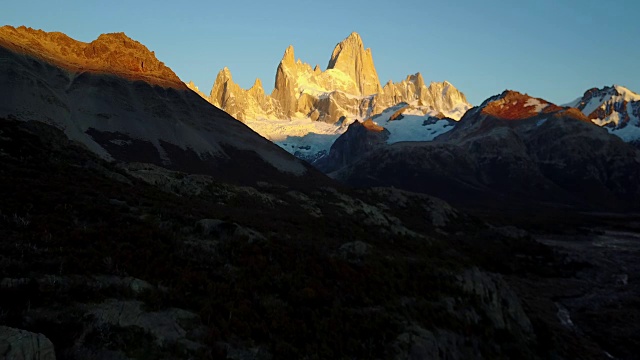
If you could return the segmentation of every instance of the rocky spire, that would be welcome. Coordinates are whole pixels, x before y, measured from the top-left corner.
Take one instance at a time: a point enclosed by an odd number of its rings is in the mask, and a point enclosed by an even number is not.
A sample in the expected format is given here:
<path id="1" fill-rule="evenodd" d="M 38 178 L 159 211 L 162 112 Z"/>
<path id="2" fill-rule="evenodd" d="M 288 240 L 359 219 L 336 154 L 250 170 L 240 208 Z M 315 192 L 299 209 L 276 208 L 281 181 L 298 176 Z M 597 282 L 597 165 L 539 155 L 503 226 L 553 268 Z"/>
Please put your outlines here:
<path id="1" fill-rule="evenodd" d="M 364 96 L 379 93 L 381 89 L 380 82 L 372 58 L 371 49 L 368 48 L 365 50 L 359 34 L 353 32 L 335 47 L 328 65 L 327 69 L 337 69 L 351 77 L 357 85 L 360 95 Z"/>
<path id="2" fill-rule="evenodd" d="M 235 84 L 233 83 L 232 76 L 230 71 L 226 66 L 223 69 L 219 71 L 211 91 L 210 94 L 210 102 L 216 106 L 223 108 L 227 107 L 226 106 L 225 101 L 228 97 L 228 93 Z"/>
<path id="3" fill-rule="evenodd" d="M 248 91 L 251 95 L 255 97 L 259 97 L 264 96 L 264 91 L 262 83 L 260 79 L 258 78 L 257 77 L 253 85 Z"/>
<path id="4" fill-rule="evenodd" d="M 290 45 L 286 50 L 280 63 L 277 69 L 274 87 L 271 97 L 278 101 L 286 116 L 290 116 L 295 113 L 297 106 L 297 97 L 295 96 L 296 74 L 296 66 L 293 46 Z"/>

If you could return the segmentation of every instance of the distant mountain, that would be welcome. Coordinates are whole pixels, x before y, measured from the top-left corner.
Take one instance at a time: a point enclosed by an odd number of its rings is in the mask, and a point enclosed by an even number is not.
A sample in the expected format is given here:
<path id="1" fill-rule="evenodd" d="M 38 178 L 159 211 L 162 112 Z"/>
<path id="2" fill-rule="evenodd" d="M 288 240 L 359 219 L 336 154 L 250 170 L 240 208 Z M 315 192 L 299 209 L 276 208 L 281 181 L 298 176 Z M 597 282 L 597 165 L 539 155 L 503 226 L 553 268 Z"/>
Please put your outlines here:
<path id="1" fill-rule="evenodd" d="M 202 94 L 192 82 L 186 85 L 209 101 L 245 123 L 258 133 L 299 157 L 312 162 L 326 155 L 333 141 L 346 130 L 348 125 L 357 119 L 363 121 L 400 104 L 411 105 L 413 113 L 423 116 L 441 114 L 457 120 L 471 107 L 464 95 L 448 82 L 433 82 L 427 87 L 421 74 L 411 75 L 399 83 L 388 82 L 381 86 L 370 49 L 365 49 L 361 37 L 355 32 L 335 46 L 326 70 L 322 71 L 318 65 L 314 67 L 295 58 L 293 45 L 287 48 L 276 72 L 274 90 L 270 95 L 266 94 L 259 78 L 249 90 L 243 89 L 233 81 L 230 70 L 226 67 L 219 72 L 209 96 Z"/>
<path id="2" fill-rule="evenodd" d="M 23 27 L 16 28 L 5 26 L 0 29 L 0 116 L 27 121 L 31 120 L 42 121 L 62 129 L 69 138 L 77 141 L 105 159 L 122 161 L 151 163 L 175 170 L 213 175 L 222 180 L 237 182 L 274 181 L 307 183 L 324 178 L 318 172 L 258 135 L 245 125 L 205 101 L 188 89 L 171 70 L 161 62 L 145 46 L 121 33 L 103 34 L 91 43 L 78 42 L 61 33 L 50 33 Z"/>
<path id="3" fill-rule="evenodd" d="M 605 127 L 609 132 L 622 138 L 625 142 L 629 142 L 640 148 L 640 96 L 625 87 L 617 85 L 609 87 L 605 87 L 601 89 L 593 88 L 586 91 L 583 96 L 566 105 L 580 109 L 591 121 L 598 125 Z"/>
<path id="4" fill-rule="evenodd" d="M 447 82 L 426 84 L 420 72 L 396 84 L 390 81 L 385 86 L 381 86 L 373 61 L 371 49 L 365 49 L 361 38 L 358 33 L 353 33 L 335 46 L 326 70 L 322 71 L 318 65 L 314 67 L 295 58 L 293 45 L 287 48 L 276 72 L 274 89 L 271 95 L 266 95 L 259 78 L 249 90 L 244 90 L 234 83 L 229 68 L 222 69 L 218 74 L 208 100 L 242 121 L 269 119 L 308 119 L 334 123 L 344 117 L 364 119 L 401 102 L 413 103 L 427 111 L 450 113 L 456 120 L 470 107 L 464 95 Z M 190 82 L 190 87 L 195 90 L 195 86 Z"/>
<path id="5" fill-rule="evenodd" d="M 335 171 L 330 175 L 355 186 L 392 186 L 439 196 L 459 205 L 490 207 L 514 207 L 552 204 L 585 208 L 618 208 L 637 207 L 640 200 L 640 186 L 637 181 L 640 176 L 640 152 L 594 124 L 577 109 L 565 108 L 511 90 L 486 100 L 483 104 L 468 111 L 452 130 L 444 133 L 431 142 L 402 142 L 380 147 L 365 154 L 360 154 L 354 162 Z"/>

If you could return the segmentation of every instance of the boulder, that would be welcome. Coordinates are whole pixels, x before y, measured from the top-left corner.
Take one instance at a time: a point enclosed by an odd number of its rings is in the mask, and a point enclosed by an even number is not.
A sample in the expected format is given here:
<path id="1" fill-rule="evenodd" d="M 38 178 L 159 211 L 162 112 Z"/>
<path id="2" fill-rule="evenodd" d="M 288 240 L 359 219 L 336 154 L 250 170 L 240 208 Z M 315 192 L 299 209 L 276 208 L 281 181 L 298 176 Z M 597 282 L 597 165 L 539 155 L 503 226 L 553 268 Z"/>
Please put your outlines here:
<path id="1" fill-rule="evenodd" d="M 10 360 L 56 360 L 55 351 L 52 342 L 42 334 L 35 333 L 19 329 L 4 326 L 0 326 L 0 358 Z"/>

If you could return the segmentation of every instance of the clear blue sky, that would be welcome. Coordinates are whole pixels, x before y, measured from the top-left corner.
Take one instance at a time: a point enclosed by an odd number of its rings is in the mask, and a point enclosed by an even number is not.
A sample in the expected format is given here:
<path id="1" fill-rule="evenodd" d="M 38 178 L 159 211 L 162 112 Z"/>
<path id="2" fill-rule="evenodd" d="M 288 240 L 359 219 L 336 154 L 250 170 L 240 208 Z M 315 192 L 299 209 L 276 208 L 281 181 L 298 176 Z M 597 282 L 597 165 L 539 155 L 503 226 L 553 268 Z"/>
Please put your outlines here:
<path id="1" fill-rule="evenodd" d="M 427 82 L 448 80 L 467 95 L 470 102 L 477 105 L 486 98 L 505 89 L 513 89 L 557 103 L 564 103 L 579 97 L 587 88 L 618 84 L 640 93 L 640 0 L 533 0 L 525 1 L 481 0 L 440 1 L 422 0 L 314 1 L 296 0 L 249 1 L 243 0 L 214 1 L 118 0 L 96 2 L 87 0 L 47 1 L 22 0 L 3 3 L 0 15 L 0 24 L 23 25 L 47 31 L 61 31 L 76 39 L 87 42 L 106 32 L 123 32 L 147 46 L 184 81 L 193 80 L 205 93 L 209 92 L 218 71 L 225 66 L 229 67 L 236 82 L 248 89 L 257 76 L 262 79 L 266 93 L 272 90 L 276 69 L 286 47 L 292 43 L 297 58 L 325 69 L 334 45 L 354 31 L 360 33 L 366 46 L 372 49 L 375 64 L 382 83 L 388 80 L 398 81 L 415 72 L 421 72 Z"/>

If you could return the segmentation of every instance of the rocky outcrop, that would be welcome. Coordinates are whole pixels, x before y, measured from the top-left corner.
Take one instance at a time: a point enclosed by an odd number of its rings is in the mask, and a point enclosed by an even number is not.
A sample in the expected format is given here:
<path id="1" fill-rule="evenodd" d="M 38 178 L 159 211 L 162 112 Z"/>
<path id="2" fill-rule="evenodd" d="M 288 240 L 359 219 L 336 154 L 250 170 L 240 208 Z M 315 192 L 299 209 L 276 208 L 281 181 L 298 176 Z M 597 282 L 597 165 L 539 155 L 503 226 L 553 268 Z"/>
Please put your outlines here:
<path id="1" fill-rule="evenodd" d="M 21 360 L 56 360 L 54 347 L 51 341 L 42 334 L 38 334 L 23 330 L 4 326 L 0 326 L 0 356 L 2 359 Z"/>
<path id="2" fill-rule="evenodd" d="M 533 329 L 532 324 L 523 309 L 519 299 L 500 275 L 484 273 L 477 268 L 472 268 L 463 272 L 458 278 L 462 286 L 463 291 L 478 297 L 486 315 L 496 329 L 502 329 L 507 330 L 512 333 L 533 334 Z"/>
<path id="3" fill-rule="evenodd" d="M 263 89 L 245 91 L 231 81 L 230 73 L 226 68 L 219 74 L 214 84 L 209 101 L 243 121 L 266 119 L 279 119 L 306 118 L 334 124 L 343 118 L 366 118 L 400 102 L 407 102 L 438 112 L 452 113 L 457 120 L 470 106 L 464 96 L 448 82 L 425 84 L 421 74 L 411 75 L 397 85 L 390 81 L 385 87 L 381 87 L 370 49 L 365 49 L 361 38 L 356 32 L 351 35 L 336 45 L 325 71 L 296 59 L 293 46 L 289 46 L 286 50 L 276 72 L 274 88 L 270 96 L 263 96 Z"/>
<path id="4" fill-rule="evenodd" d="M 256 231 L 239 225 L 235 223 L 230 222 L 217 219 L 201 219 L 196 223 L 196 227 L 201 230 L 202 234 L 217 240 L 225 241 L 228 240 L 236 240 L 240 239 L 245 240 L 251 243 L 252 241 L 265 240 L 265 236 Z"/>
<path id="5" fill-rule="evenodd" d="M 442 311 L 447 313 L 468 328 L 478 327 L 482 326 L 490 331 L 502 331 L 507 332 L 512 336 L 513 342 L 501 349 L 502 345 L 497 341 L 493 342 L 494 351 L 501 352 L 506 350 L 517 342 L 523 350 L 534 344 L 536 338 L 532 324 L 527 315 L 524 311 L 518 297 L 500 275 L 483 272 L 477 268 L 472 268 L 464 271 L 457 277 L 461 291 L 472 298 L 473 307 L 461 306 L 461 298 L 449 298 L 444 300 Z M 432 328 L 428 330 L 418 324 L 408 324 L 392 345 L 397 359 L 481 359 L 483 343 L 481 339 L 475 336 L 463 335 L 444 328 Z M 525 355 L 521 354 L 523 358 L 528 358 L 529 354 Z"/>
<path id="6" fill-rule="evenodd" d="M 463 107 L 465 112 L 469 107 L 465 107 L 468 103 L 465 96 L 451 84 L 447 81 L 441 82 L 431 82 L 429 86 L 426 86 L 421 72 L 406 77 L 406 79 L 398 83 L 394 83 L 390 81 L 383 87 L 382 92 L 377 100 L 375 112 L 379 112 L 385 108 L 395 105 L 402 102 L 410 102 L 417 106 L 428 107 L 440 111 L 445 111 L 450 112 L 454 110 L 459 106 Z"/>
<path id="7" fill-rule="evenodd" d="M 89 44 L 75 40 L 62 33 L 56 32 L 46 32 L 22 26 L 17 28 L 8 25 L 0 28 L 0 45 L 15 52 L 32 56 L 46 61 L 74 72 L 93 72 L 114 74 L 132 80 L 141 80 L 161 86 L 182 89 L 186 87 L 171 69 L 156 58 L 154 53 L 142 44 L 130 38 L 123 33 L 117 33 L 103 34 Z"/>

